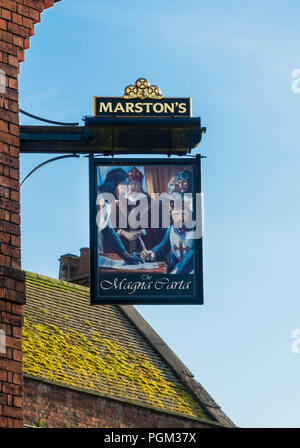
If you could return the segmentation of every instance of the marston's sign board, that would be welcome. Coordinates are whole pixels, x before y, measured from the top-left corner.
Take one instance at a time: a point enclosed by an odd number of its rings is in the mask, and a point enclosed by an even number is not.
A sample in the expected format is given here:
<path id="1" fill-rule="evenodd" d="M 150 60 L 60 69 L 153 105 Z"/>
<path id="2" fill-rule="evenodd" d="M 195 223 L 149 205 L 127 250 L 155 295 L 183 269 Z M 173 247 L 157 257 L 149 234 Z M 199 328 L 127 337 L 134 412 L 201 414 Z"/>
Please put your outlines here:
<path id="1" fill-rule="evenodd" d="M 94 97 L 94 116 L 101 116 L 105 117 L 114 116 L 126 117 L 130 116 L 151 117 L 191 117 L 191 98 L 162 98 L 160 89 L 156 86 L 152 85 L 144 78 L 139 78 L 134 85 L 130 85 L 125 88 L 125 92 L 123 97 Z"/>
<path id="2" fill-rule="evenodd" d="M 92 304 L 203 304 L 202 243 L 202 206 L 200 156 L 195 158 L 161 159 L 124 159 L 90 158 L 90 168 L 91 272 L 90 283 Z"/>

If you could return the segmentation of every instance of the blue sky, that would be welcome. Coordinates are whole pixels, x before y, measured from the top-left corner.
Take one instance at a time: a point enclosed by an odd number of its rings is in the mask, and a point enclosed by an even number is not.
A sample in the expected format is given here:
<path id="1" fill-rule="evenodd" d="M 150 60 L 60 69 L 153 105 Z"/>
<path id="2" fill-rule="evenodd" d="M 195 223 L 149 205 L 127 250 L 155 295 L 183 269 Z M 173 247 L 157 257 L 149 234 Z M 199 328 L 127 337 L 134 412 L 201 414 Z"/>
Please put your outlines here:
<path id="1" fill-rule="evenodd" d="M 203 189 L 205 196 L 204 274 L 205 306 L 139 306 L 138 310 L 171 347 L 236 424 L 245 427 L 299 427 L 300 389 L 300 355 L 292 352 L 292 331 L 300 327 L 299 223 L 300 165 L 300 96 L 291 91 L 291 72 L 300 67 L 300 5 L 298 0 L 270 0 L 246 2 L 234 1 L 173 0 L 153 1 L 64 0 L 43 14 L 21 68 L 20 89 L 20 105 L 26 111 L 55 120 L 81 122 L 81 116 L 93 114 L 93 95 L 121 96 L 125 86 L 144 76 L 162 89 L 163 96 L 191 96 L 193 100 L 193 116 L 200 116 L 207 132 L 198 150 L 207 157 L 203 162 Z M 79 254 L 79 249 L 89 245 L 88 174 L 87 158 L 81 157 L 51 164 L 35 173 L 22 187 L 22 261 L 24 269 L 54 277 L 58 276 L 58 258 L 65 253 Z M 21 155 L 22 178 L 39 163 L 47 159 L 48 155 Z M 40 124 L 31 119 L 21 116 L 21 124 Z"/>

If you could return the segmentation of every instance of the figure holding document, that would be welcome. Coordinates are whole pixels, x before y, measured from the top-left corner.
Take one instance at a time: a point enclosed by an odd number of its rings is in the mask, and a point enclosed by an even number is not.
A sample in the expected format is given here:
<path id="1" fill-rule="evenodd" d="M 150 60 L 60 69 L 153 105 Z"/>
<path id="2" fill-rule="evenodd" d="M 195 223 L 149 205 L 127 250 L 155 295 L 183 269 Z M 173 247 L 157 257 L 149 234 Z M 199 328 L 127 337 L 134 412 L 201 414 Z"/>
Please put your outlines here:
<path id="1" fill-rule="evenodd" d="M 144 249 L 141 254 L 142 258 L 149 262 L 158 261 L 166 261 L 168 268 L 168 273 L 173 274 L 188 274 L 193 273 L 194 259 L 194 232 L 186 227 L 184 223 L 189 222 L 190 216 L 186 216 L 191 213 L 192 213 L 190 201 L 185 208 L 175 206 L 177 202 L 174 202 L 171 214 L 173 223 L 168 229 L 162 242 L 151 250 Z"/>

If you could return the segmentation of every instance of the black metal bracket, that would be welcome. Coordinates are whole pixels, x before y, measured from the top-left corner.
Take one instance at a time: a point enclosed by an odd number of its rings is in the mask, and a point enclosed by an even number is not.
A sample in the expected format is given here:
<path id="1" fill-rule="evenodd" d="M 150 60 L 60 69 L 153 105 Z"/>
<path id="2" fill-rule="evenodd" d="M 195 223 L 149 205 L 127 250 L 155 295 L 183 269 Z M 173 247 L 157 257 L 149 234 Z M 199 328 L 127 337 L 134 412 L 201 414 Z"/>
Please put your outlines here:
<path id="1" fill-rule="evenodd" d="M 48 160 L 42 163 L 37 166 L 32 170 L 29 173 L 23 180 L 20 184 L 20 187 L 23 187 L 22 186 L 27 179 L 35 172 L 40 168 L 50 163 L 61 159 L 74 157 L 79 159 L 80 155 L 74 154 L 72 155 L 65 155 L 56 157 Z"/>
<path id="2" fill-rule="evenodd" d="M 56 121 L 51 120 L 40 117 L 27 112 L 21 109 L 19 109 L 20 113 L 21 113 L 24 115 L 42 122 L 46 122 L 46 123 L 58 125 L 63 126 L 78 126 L 79 124 L 79 122 L 68 123 Z"/>
<path id="3" fill-rule="evenodd" d="M 105 155 L 126 154 L 152 154 L 183 155 L 190 153 L 192 149 L 199 145 L 206 128 L 202 127 L 200 118 L 179 118 L 117 117 L 113 118 L 91 117 L 84 117 L 85 126 L 21 126 L 21 153 L 97 153 Z"/>

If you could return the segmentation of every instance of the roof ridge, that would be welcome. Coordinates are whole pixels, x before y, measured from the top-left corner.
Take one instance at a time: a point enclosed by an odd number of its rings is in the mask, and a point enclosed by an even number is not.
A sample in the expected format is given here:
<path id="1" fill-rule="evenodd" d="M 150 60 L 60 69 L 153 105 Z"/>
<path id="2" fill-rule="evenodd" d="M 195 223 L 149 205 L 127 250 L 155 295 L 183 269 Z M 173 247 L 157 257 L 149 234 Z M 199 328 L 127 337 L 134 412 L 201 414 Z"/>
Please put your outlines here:
<path id="1" fill-rule="evenodd" d="M 118 305 L 124 313 L 144 336 L 154 348 L 173 370 L 178 377 L 196 400 L 203 408 L 209 417 L 214 418 L 216 422 L 231 426 L 235 426 L 233 422 L 226 415 L 221 408 L 201 384 L 195 379 L 193 374 L 173 351 L 136 309 L 136 308 L 131 305 Z"/>
<path id="2" fill-rule="evenodd" d="M 42 279 L 42 280 L 68 287 L 69 288 L 76 289 L 82 291 L 89 292 L 90 288 L 80 285 L 51 277 L 40 274 L 34 273 L 30 271 L 25 271 L 26 277 L 31 278 L 33 278 Z"/>

